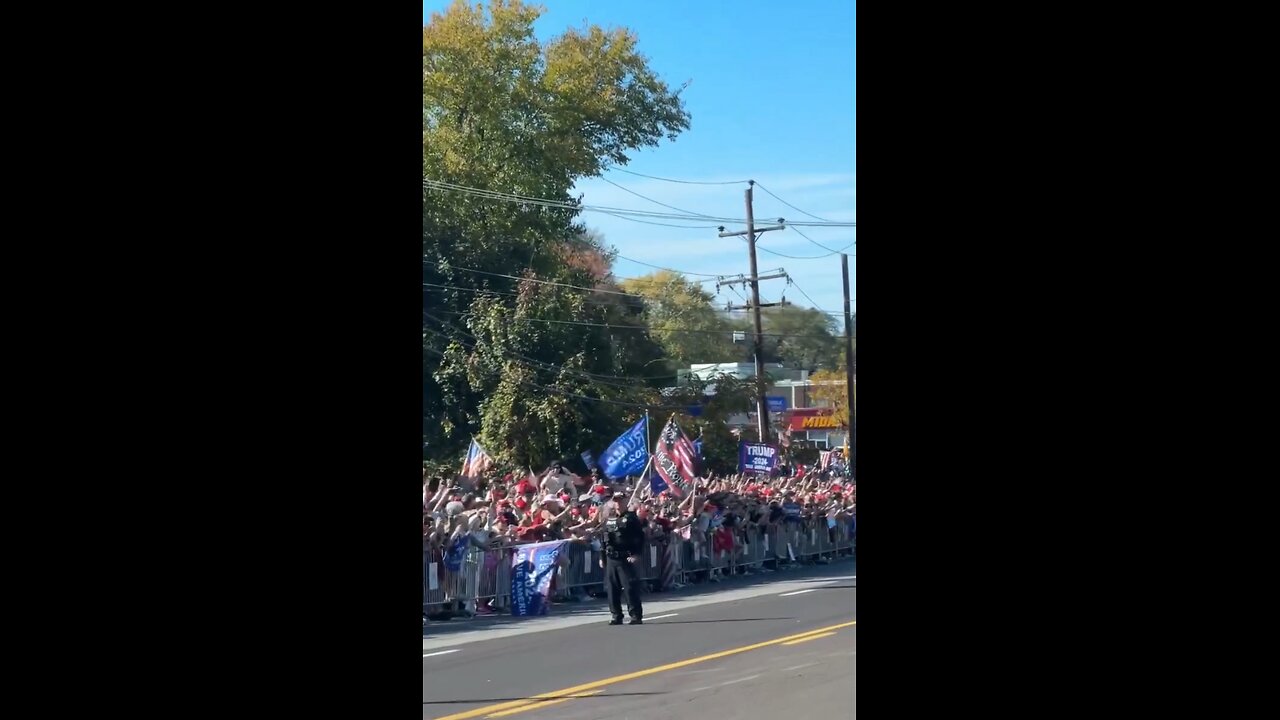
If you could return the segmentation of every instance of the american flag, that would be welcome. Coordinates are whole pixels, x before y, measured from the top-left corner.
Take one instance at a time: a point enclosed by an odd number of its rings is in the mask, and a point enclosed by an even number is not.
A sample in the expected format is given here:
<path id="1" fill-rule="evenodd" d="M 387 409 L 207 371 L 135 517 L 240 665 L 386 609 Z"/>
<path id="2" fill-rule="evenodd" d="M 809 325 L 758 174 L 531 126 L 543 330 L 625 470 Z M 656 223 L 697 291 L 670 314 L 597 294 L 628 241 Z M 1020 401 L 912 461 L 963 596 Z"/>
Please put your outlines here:
<path id="1" fill-rule="evenodd" d="M 494 461 L 473 437 L 466 458 L 463 465 L 461 475 L 464 477 L 473 478 L 478 477 L 485 471 L 492 467 Z"/>
<path id="2" fill-rule="evenodd" d="M 832 458 L 832 451 L 820 451 L 820 462 L 819 464 L 821 469 L 825 470 L 829 469 Z"/>
<path id="3" fill-rule="evenodd" d="M 681 496 L 686 495 L 696 475 L 695 466 L 696 453 L 692 445 L 672 417 L 661 432 L 653 453 L 653 467 L 673 493 Z"/>

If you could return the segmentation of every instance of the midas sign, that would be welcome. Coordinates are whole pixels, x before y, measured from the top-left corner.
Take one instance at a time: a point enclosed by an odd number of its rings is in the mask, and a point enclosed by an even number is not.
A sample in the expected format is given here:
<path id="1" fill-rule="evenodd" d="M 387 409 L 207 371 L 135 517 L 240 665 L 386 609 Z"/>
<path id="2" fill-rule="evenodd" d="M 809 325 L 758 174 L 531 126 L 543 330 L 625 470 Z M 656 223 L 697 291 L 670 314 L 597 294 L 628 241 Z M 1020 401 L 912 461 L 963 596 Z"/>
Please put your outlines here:
<path id="1" fill-rule="evenodd" d="M 817 415 L 815 416 L 792 417 L 790 424 L 791 430 L 832 429 L 841 427 L 840 423 L 832 416 L 828 415 Z"/>

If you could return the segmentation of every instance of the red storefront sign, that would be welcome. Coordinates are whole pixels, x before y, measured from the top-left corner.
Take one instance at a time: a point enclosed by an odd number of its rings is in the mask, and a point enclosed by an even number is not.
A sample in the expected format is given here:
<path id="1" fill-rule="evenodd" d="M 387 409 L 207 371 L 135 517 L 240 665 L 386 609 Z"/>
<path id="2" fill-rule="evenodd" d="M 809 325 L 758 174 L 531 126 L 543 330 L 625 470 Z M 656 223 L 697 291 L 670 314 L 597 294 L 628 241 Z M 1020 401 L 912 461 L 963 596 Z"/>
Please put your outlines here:
<path id="1" fill-rule="evenodd" d="M 788 427 L 794 431 L 837 429 L 843 427 L 835 418 L 831 416 L 832 410 L 828 408 L 798 408 L 790 412 Z"/>

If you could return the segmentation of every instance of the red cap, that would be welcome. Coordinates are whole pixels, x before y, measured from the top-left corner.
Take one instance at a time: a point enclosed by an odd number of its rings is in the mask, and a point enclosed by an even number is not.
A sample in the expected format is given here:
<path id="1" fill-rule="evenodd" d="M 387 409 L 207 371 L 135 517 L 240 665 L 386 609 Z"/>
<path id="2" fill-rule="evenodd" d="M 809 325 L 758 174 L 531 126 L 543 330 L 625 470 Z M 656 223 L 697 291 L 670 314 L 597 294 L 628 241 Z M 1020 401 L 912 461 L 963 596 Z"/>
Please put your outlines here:
<path id="1" fill-rule="evenodd" d="M 522 510 L 527 508 L 528 504 L 523 498 L 518 498 L 515 503 L 516 507 Z"/>

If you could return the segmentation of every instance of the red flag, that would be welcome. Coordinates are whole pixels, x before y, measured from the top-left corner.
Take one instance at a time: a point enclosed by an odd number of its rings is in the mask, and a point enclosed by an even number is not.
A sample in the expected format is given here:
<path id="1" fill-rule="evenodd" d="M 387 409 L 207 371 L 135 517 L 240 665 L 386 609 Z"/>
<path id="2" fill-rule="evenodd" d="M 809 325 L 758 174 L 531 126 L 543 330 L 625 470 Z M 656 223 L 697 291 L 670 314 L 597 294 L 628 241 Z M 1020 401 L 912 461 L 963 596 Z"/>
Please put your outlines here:
<path id="1" fill-rule="evenodd" d="M 686 495 L 695 477 L 695 462 L 696 454 L 692 445 L 672 417 L 662 431 L 653 451 L 653 467 L 674 493 L 681 496 Z"/>

